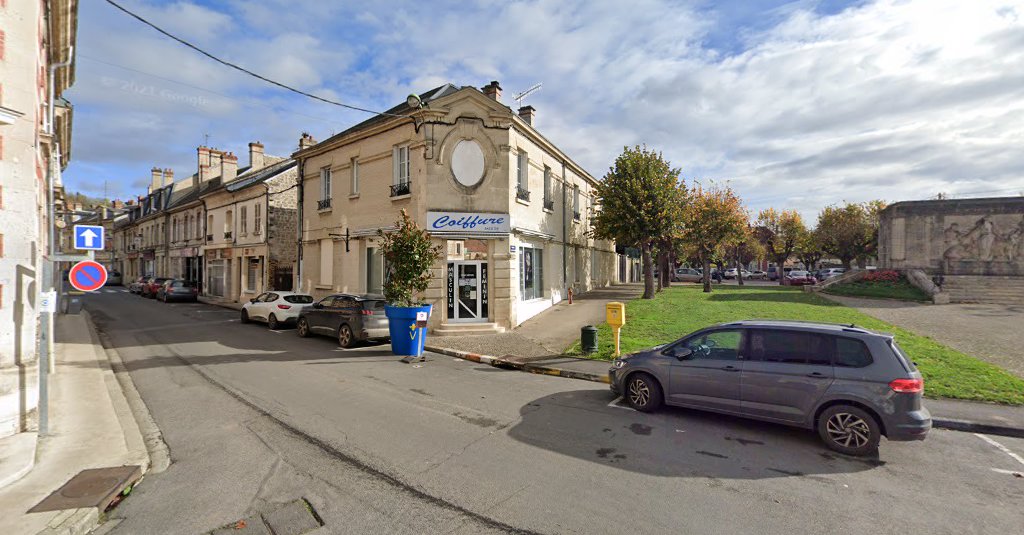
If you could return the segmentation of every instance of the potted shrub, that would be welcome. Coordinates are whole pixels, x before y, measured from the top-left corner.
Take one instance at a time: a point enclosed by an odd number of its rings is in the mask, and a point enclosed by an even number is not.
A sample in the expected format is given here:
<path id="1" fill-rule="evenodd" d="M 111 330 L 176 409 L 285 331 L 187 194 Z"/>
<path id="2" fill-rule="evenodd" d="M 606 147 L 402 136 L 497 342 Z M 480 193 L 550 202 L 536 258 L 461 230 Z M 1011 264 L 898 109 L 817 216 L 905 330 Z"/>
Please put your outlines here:
<path id="1" fill-rule="evenodd" d="M 422 302 L 421 297 L 428 287 L 430 280 L 430 270 L 441 257 L 441 247 L 433 245 L 431 236 L 414 221 L 403 208 L 394 232 L 377 231 L 382 241 L 380 247 L 385 263 L 383 291 L 386 302 L 385 312 L 388 318 L 393 353 L 397 355 L 417 356 L 422 354 L 426 335 L 426 327 L 417 327 L 417 313 L 425 313 L 428 319 L 433 305 Z"/>

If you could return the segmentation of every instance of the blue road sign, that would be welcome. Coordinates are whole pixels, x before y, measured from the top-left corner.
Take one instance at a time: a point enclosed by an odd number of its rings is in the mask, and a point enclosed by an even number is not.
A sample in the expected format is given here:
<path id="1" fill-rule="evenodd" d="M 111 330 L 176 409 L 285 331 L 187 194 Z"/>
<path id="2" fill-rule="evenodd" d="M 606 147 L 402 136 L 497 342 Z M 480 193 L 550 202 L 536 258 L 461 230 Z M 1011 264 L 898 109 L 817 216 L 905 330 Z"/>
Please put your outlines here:
<path id="1" fill-rule="evenodd" d="M 104 250 L 104 229 L 102 226 L 80 225 L 74 225 L 74 248 L 78 250 Z"/>

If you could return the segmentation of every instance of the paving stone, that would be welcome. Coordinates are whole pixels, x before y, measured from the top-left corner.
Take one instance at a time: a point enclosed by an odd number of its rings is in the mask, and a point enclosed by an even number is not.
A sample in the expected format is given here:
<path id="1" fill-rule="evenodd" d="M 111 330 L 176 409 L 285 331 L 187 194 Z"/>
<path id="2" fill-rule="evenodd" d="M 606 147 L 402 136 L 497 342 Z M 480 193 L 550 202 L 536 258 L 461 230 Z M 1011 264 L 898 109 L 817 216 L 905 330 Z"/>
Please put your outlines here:
<path id="1" fill-rule="evenodd" d="M 320 524 L 307 507 L 305 500 L 297 500 L 287 504 L 271 513 L 264 515 L 266 521 L 273 531 L 274 535 L 300 535 L 320 527 Z"/>

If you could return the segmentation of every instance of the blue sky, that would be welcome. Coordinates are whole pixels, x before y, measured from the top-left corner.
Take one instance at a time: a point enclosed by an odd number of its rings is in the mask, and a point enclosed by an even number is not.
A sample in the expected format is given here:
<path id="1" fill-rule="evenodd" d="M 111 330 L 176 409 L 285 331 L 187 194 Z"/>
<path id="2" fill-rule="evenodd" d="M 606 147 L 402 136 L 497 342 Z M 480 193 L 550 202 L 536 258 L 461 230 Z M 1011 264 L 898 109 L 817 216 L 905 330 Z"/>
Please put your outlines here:
<path id="1" fill-rule="evenodd" d="M 841 201 L 920 199 L 942 192 L 956 196 L 1013 195 L 1024 189 L 1024 8 L 1019 1 L 710 1 L 674 2 L 639 0 L 629 3 L 585 0 L 405 2 L 179 1 L 121 0 L 123 5 L 198 46 L 282 82 L 353 105 L 379 110 L 445 82 L 479 86 L 499 79 L 511 104 L 511 95 L 541 81 L 544 88 L 526 100 L 538 110 L 538 128 L 596 176 L 602 176 L 623 146 L 644 143 L 664 152 L 689 181 L 730 183 L 754 211 L 769 206 L 796 208 L 810 219 L 825 205 Z M 173 168 L 179 178 L 195 172 L 195 148 L 209 136 L 209 145 L 244 155 L 249 141 L 261 140 L 270 154 L 288 155 L 304 130 L 321 139 L 366 118 L 367 114 L 311 101 L 227 69 L 170 40 L 101 1 L 80 2 L 76 85 L 64 95 L 75 104 L 73 159 L 64 177 L 69 190 L 125 198 L 144 193 L 152 166 Z"/>

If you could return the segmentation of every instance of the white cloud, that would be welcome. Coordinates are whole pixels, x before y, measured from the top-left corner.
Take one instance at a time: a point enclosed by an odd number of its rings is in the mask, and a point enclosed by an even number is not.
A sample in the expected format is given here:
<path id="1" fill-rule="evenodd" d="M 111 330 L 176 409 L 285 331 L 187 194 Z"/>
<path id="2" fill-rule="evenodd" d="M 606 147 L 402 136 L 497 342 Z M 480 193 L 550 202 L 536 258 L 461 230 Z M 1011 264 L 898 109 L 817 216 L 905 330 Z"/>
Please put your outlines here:
<path id="1" fill-rule="evenodd" d="M 381 110 L 444 81 L 478 86 L 500 79 L 509 105 L 513 93 L 541 81 L 545 87 L 527 100 L 539 109 L 538 128 L 597 176 L 601 176 L 624 145 L 645 143 L 664 152 L 690 178 L 728 180 L 755 210 L 769 205 L 798 208 L 811 219 L 822 206 L 843 200 L 928 198 L 938 192 L 1012 194 L 1024 188 L 1024 27 L 1022 2 L 933 0 L 871 2 L 831 15 L 818 13 L 808 1 L 784 5 L 754 22 L 694 5 L 655 0 L 628 3 L 575 1 L 403 3 L 379 2 L 351 6 L 274 2 L 234 2 L 220 11 L 181 2 L 150 10 L 204 45 L 259 72 L 349 103 Z M 153 69 L 168 77 L 233 97 L 210 96 L 209 109 L 196 109 L 180 102 L 151 102 L 87 86 L 117 70 L 88 69 L 88 62 L 80 63 L 76 105 L 102 107 L 110 115 L 143 108 L 175 126 L 155 132 L 142 127 L 131 129 L 142 141 L 177 154 L 188 154 L 205 131 L 238 149 L 259 136 L 291 148 L 299 132 L 309 130 L 322 137 L 364 119 L 365 115 L 304 101 L 227 70 L 117 14 L 82 18 L 80 51 L 118 64 Z M 77 140 L 76 158 L 116 159 L 108 143 L 95 149 Z M 732 47 L 709 49 L 710 34 L 735 36 Z M 110 130 L 76 120 L 76 136 Z"/>

